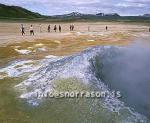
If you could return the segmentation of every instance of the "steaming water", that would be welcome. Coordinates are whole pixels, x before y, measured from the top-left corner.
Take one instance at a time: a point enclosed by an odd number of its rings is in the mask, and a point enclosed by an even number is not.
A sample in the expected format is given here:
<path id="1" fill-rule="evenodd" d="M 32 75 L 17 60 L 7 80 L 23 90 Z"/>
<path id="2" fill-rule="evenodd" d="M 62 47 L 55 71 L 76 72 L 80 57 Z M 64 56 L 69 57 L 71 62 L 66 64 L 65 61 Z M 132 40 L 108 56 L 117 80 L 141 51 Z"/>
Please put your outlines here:
<path id="1" fill-rule="evenodd" d="M 97 47 L 90 48 L 78 54 L 70 56 L 59 57 L 55 56 L 48 56 L 43 60 L 38 63 L 39 64 L 34 71 L 30 68 L 25 67 L 25 73 L 21 65 L 22 74 L 26 73 L 27 70 L 30 74 L 28 78 L 21 83 L 15 86 L 15 88 L 20 90 L 21 92 L 20 98 L 26 99 L 28 103 L 34 106 L 38 106 L 45 102 L 43 98 L 36 98 L 35 96 L 37 92 L 42 93 L 52 92 L 57 89 L 55 84 L 59 85 L 60 83 L 60 88 L 65 85 L 66 85 L 65 89 L 72 88 L 79 89 L 80 88 L 80 84 L 77 86 L 73 83 L 81 83 L 81 85 L 90 87 L 95 90 L 106 91 L 116 90 L 121 92 L 122 96 L 122 100 L 112 97 L 107 97 L 103 99 L 99 99 L 87 101 L 82 106 L 78 104 L 77 106 L 75 102 L 75 104 L 71 106 L 75 111 L 78 109 L 81 113 L 84 109 L 86 111 L 82 114 L 82 118 L 78 119 L 81 123 L 81 121 L 88 123 L 93 122 L 98 123 L 98 117 L 102 116 L 109 119 L 114 116 L 116 118 L 112 122 L 125 123 L 147 123 L 150 121 L 147 119 L 150 115 L 150 100 L 149 96 L 150 92 L 149 90 L 150 86 L 150 79 L 149 75 L 150 69 L 149 65 L 150 57 L 150 53 L 148 49 L 144 48 L 134 47 L 130 47 L 126 48 L 120 47 L 103 46 Z M 67 86 L 68 80 L 69 82 L 71 77 L 76 79 L 71 83 L 72 87 L 70 87 L 70 83 Z M 94 117 L 90 114 L 96 114 L 93 119 L 88 121 L 88 117 Z M 64 106 L 65 102 L 58 106 L 56 110 L 57 111 L 59 107 Z M 62 79 L 66 80 L 63 80 L 63 84 L 61 84 Z M 87 105 L 86 109 L 82 108 Z M 110 117 L 106 112 L 109 112 Z M 8 69 L 3 68 L 4 71 Z M 15 69 L 19 69 L 19 65 L 18 67 Z M 12 77 L 13 75 L 8 75 Z M 16 75 L 13 77 L 18 77 Z M 57 99 L 55 103 L 57 104 Z M 76 108 L 79 106 L 80 108 Z"/>
<path id="2" fill-rule="evenodd" d="M 150 50 L 147 48 L 142 48 L 138 46 L 134 46 L 120 50 L 116 49 L 116 50 L 113 49 L 106 52 L 102 55 L 98 57 L 96 57 L 95 61 L 95 65 L 96 69 L 95 70 L 98 78 L 100 78 L 112 89 L 116 89 L 121 91 L 123 98 L 122 96 L 122 101 L 124 101 L 126 105 L 127 105 L 133 108 L 137 111 L 145 115 L 149 118 L 150 118 Z M 100 69 L 98 68 L 100 65 Z"/>

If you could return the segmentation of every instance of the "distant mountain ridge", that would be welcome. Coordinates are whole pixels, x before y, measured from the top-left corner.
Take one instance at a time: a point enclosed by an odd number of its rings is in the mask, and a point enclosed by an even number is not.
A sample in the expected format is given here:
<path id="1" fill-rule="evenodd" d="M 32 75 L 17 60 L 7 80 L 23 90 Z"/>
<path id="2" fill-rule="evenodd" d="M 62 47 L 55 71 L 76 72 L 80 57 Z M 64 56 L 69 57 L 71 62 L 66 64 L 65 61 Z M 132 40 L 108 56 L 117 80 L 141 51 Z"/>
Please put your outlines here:
<path id="1" fill-rule="evenodd" d="M 60 15 L 48 16 L 42 15 L 38 13 L 33 12 L 21 7 L 15 6 L 10 6 L 2 4 L 0 4 L 0 20 L 24 20 L 31 21 L 29 20 L 38 21 L 55 21 L 59 22 L 66 21 L 70 22 L 73 21 L 114 21 L 131 22 L 150 22 L 150 14 L 146 14 L 142 16 L 120 16 L 119 14 L 115 13 L 105 13 L 89 14 L 85 14 L 77 12 L 73 12 L 68 14 Z"/>
<path id="2" fill-rule="evenodd" d="M 86 15 L 78 12 L 73 12 L 65 15 L 66 16 L 75 16 L 73 17 L 78 16 L 82 16 Z"/>
<path id="3" fill-rule="evenodd" d="M 143 17 L 150 17 L 150 14 L 144 14 Z"/>
<path id="4" fill-rule="evenodd" d="M 107 14 L 103 13 L 99 13 L 95 15 L 100 16 L 114 16 L 118 17 L 121 16 L 117 13 L 109 13 Z"/>
<path id="5" fill-rule="evenodd" d="M 118 16 L 119 18 L 120 15 L 116 13 L 111 13 L 105 14 L 105 13 L 91 14 L 85 14 L 77 12 L 72 12 L 72 13 L 61 15 L 55 15 L 55 17 L 77 17 L 90 16 L 116 16 L 117 17 Z"/>
<path id="6" fill-rule="evenodd" d="M 53 18 L 57 17 L 58 19 L 58 17 L 62 18 L 65 17 L 63 18 L 69 17 L 78 18 L 82 17 L 101 16 L 101 15 L 104 16 L 120 16 L 116 13 L 105 14 L 103 13 L 104 14 L 99 13 L 95 15 L 89 14 L 83 14 L 78 12 L 74 12 L 67 14 L 62 15 L 48 16 L 44 16 L 38 13 L 33 12 L 21 7 L 15 6 L 10 6 L 2 4 L 0 4 L 0 17 L 9 18 L 46 18 L 55 17 Z"/>

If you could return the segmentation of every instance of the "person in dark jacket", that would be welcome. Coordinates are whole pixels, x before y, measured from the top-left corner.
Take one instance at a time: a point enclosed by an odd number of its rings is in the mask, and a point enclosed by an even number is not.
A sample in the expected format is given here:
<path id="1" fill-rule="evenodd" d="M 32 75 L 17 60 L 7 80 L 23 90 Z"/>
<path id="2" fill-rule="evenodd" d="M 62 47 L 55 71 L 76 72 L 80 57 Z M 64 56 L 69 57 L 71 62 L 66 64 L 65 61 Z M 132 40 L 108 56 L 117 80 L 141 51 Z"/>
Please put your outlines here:
<path id="1" fill-rule="evenodd" d="M 106 25 L 106 30 L 107 32 L 108 28 Z"/>
<path id="2" fill-rule="evenodd" d="M 72 25 L 72 31 L 74 31 L 74 25 Z"/>
<path id="3" fill-rule="evenodd" d="M 57 26 L 55 24 L 54 29 L 55 33 L 57 30 Z"/>
<path id="4" fill-rule="evenodd" d="M 72 25 L 70 25 L 70 31 L 72 31 Z"/>
<path id="5" fill-rule="evenodd" d="M 61 26 L 59 24 L 59 32 L 61 32 Z"/>
<path id="6" fill-rule="evenodd" d="M 22 35 L 25 35 L 25 29 L 22 23 L 21 26 L 21 31 Z"/>
<path id="7" fill-rule="evenodd" d="M 48 26 L 48 31 L 49 33 L 51 28 L 49 24 Z"/>

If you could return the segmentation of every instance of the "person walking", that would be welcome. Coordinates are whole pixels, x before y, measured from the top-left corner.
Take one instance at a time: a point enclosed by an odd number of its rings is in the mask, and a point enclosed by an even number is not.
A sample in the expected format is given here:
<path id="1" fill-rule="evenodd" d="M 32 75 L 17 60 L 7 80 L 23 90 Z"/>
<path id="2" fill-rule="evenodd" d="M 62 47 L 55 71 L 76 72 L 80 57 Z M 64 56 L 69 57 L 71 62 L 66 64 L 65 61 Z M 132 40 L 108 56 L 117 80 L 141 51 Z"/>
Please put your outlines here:
<path id="1" fill-rule="evenodd" d="M 49 24 L 48 26 L 48 31 L 49 33 L 51 28 Z"/>
<path id="2" fill-rule="evenodd" d="M 55 33 L 57 30 L 57 26 L 55 24 L 54 29 Z"/>
<path id="3" fill-rule="evenodd" d="M 72 25 L 70 25 L 70 31 L 72 31 Z"/>
<path id="4" fill-rule="evenodd" d="M 39 24 L 39 32 L 42 33 L 42 26 L 43 25 Z"/>
<path id="5" fill-rule="evenodd" d="M 107 32 L 108 28 L 106 25 L 106 30 Z"/>
<path id="6" fill-rule="evenodd" d="M 25 35 L 25 29 L 22 23 L 21 26 L 21 31 L 22 35 Z"/>
<path id="7" fill-rule="evenodd" d="M 59 24 L 59 32 L 61 32 L 61 26 Z"/>
<path id="8" fill-rule="evenodd" d="M 72 25 L 72 31 L 74 31 L 74 25 Z"/>
<path id="9" fill-rule="evenodd" d="M 30 27 L 30 35 L 34 35 L 34 31 L 33 26 L 32 24 Z"/>

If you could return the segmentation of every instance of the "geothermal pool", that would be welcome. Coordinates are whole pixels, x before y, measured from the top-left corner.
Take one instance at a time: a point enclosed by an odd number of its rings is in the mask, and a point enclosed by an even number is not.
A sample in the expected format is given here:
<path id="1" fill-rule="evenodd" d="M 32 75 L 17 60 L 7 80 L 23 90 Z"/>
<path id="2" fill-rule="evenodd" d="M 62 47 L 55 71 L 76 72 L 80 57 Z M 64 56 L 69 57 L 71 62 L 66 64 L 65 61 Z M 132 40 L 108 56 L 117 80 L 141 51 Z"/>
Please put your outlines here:
<path id="1" fill-rule="evenodd" d="M 62 121 L 66 123 L 81 123 L 97 123 L 101 122 L 106 123 L 112 122 L 113 123 L 149 123 L 150 115 L 150 89 L 150 78 L 149 74 L 150 70 L 150 50 L 144 47 L 144 48 L 143 48 L 136 45 L 127 47 L 107 46 L 100 46 L 89 48 L 80 53 L 68 56 L 54 56 L 50 55 L 40 60 L 16 60 L 11 62 L 0 69 L 0 78 L 1 86 L 4 87 L 0 93 L 3 100 L 0 104 L 0 107 L 4 109 L 0 111 L 3 112 L 3 117 L 0 121 L 20 122 L 34 122 L 38 123 L 45 122 L 53 122 L 58 123 Z M 83 98 L 71 99 L 55 99 L 35 98 L 36 92 L 43 93 L 58 91 L 94 91 L 109 91 L 116 90 L 121 92 L 122 98 L 108 97 L 101 99 L 87 99 Z M 9 88 L 14 88 L 11 90 L 7 89 Z M 3 92 L 7 92 L 5 96 Z M 9 101 L 13 103 L 5 103 Z M 9 115 L 5 115 L 9 112 Z"/>

